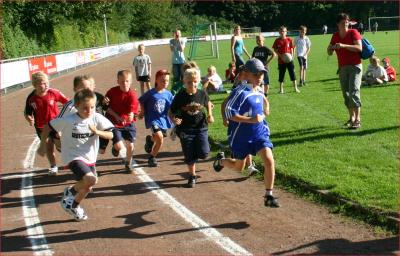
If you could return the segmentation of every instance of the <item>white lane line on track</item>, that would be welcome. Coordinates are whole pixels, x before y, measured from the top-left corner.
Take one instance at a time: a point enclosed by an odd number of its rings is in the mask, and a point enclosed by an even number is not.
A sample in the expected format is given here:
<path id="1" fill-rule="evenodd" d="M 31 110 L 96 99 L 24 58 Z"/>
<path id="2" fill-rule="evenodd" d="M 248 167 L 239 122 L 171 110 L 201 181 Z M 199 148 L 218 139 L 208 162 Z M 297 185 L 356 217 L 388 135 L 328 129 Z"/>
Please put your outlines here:
<path id="1" fill-rule="evenodd" d="M 27 231 L 29 241 L 30 240 L 34 254 L 38 256 L 45 255 L 51 255 L 54 253 L 50 249 L 47 243 L 40 221 L 39 215 L 36 207 L 32 185 L 33 167 L 36 151 L 39 146 L 40 142 L 40 138 L 35 138 L 29 148 L 26 156 L 24 160 L 23 164 L 26 174 L 22 175 L 21 188 L 20 196 L 21 196 L 23 214 Z"/>
<path id="2" fill-rule="evenodd" d="M 166 204 L 170 206 L 175 212 L 199 231 L 209 238 L 230 254 L 235 255 L 253 255 L 242 247 L 227 237 L 222 234 L 199 217 L 179 202 L 172 196 L 168 193 L 160 188 L 156 182 L 141 168 L 135 163 L 133 164 L 135 171 L 138 175 L 137 176 L 158 198 Z"/>

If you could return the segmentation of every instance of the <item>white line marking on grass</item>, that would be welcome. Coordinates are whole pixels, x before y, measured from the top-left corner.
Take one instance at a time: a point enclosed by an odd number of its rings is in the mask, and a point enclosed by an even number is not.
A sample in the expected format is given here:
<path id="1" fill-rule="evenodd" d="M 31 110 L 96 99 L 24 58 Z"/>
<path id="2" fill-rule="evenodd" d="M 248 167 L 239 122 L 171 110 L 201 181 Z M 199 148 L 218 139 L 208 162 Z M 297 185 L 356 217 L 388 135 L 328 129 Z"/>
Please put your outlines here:
<path id="1" fill-rule="evenodd" d="M 29 148 L 26 156 L 23 163 L 24 168 L 27 173 L 28 174 L 22 175 L 21 188 L 20 196 L 21 196 L 23 214 L 27 230 L 28 238 L 30 241 L 35 255 L 52 255 L 53 251 L 50 250 L 41 225 L 38 212 L 36 207 L 32 185 L 33 167 L 35 156 L 36 151 L 39 146 L 40 142 L 40 138 L 35 138 L 35 139 Z"/>
<path id="2" fill-rule="evenodd" d="M 218 231 L 192 212 L 190 210 L 180 203 L 172 196 L 165 191 L 161 189 L 158 185 L 143 169 L 138 167 L 136 163 L 133 165 L 139 179 L 146 184 L 147 188 L 153 193 L 162 201 L 169 206 L 179 215 L 199 231 L 208 237 L 222 248 L 229 253 L 233 255 L 252 255 L 252 254 L 229 238 L 225 236 Z"/>

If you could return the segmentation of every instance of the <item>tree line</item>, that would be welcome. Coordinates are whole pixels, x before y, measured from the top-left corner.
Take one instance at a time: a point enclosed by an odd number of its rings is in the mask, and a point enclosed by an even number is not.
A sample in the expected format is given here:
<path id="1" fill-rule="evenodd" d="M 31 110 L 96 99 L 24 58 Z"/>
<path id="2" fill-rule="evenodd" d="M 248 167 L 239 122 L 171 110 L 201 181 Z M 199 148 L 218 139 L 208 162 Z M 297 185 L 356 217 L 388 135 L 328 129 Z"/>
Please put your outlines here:
<path id="1" fill-rule="evenodd" d="M 218 34 L 229 33 L 235 24 L 239 24 L 244 27 L 261 27 L 262 31 L 275 31 L 280 26 L 284 24 L 290 29 L 297 29 L 300 23 L 312 28 L 320 28 L 324 24 L 334 28 L 336 14 L 343 11 L 349 13 L 355 20 L 361 20 L 366 24 L 369 16 L 398 16 L 398 1 L 352 2 L 342 0 L 337 2 L 327 1 L 285 2 L 276 1 L 262 2 L 253 0 L 241 1 L 180 1 L 176 0 L 148 1 L 141 0 L 137 1 L 50 1 L 46 2 L 37 0 L 35 1 L 4 1 L 2 5 L 2 21 L 1 59 L 6 59 L 39 54 L 100 46 L 105 46 L 104 19 L 106 19 L 108 40 L 110 44 L 128 42 L 135 39 L 145 39 L 170 37 L 173 30 L 177 28 L 181 29 L 184 35 L 190 35 L 192 28 L 195 24 L 209 23 L 216 21 L 218 25 Z"/>

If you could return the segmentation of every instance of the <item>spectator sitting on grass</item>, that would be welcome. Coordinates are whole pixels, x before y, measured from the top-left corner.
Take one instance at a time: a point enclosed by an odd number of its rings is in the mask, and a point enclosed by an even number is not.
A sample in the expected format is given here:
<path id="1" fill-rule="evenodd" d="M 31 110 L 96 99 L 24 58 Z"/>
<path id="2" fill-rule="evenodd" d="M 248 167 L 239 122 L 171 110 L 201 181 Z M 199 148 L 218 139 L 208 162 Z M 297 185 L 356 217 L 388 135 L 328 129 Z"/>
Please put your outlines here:
<path id="1" fill-rule="evenodd" d="M 376 85 L 374 84 L 380 85 L 385 83 L 388 82 L 388 77 L 386 71 L 383 66 L 380 65 L 380 59 L 375 56 L 374 56 L 370 58 L 370 64 L 368 67 L 367 71 L 363 76 L 364 85 Z"/>
<path id="2" fill-rule="evenodd" d="M 203 86 L 203 90 L 204 90 L 209 93 L 211 92 L 215 92 L 219 91 L 223 88 L 222 84 L 222 80 L 220 76 L 218 74 L 216 70 L 215 66 L 209 66 L 207 70 L 207 75 L 202 78 L 201 81 L 201 82 Z"/>
<path id="3" fill-rule="evenodd" d="M 390 59 L 388 57 L 384 57 L 382 61 L 383 62 L 383 66 L 386 71 L 388 77 L 388 81 L 391 82 L 396 80 L 396 72 L 394 68 L 390 65 Z"/>
<path id="4" fill-rule="evenodd" d="M 234 62 L 230 62 L 228 65 L 228 69 L 225 70 L 225 79 L 224 83 L 233 83 L 237 74 L 237 70 L 236 69 L 235 64 Z"/>

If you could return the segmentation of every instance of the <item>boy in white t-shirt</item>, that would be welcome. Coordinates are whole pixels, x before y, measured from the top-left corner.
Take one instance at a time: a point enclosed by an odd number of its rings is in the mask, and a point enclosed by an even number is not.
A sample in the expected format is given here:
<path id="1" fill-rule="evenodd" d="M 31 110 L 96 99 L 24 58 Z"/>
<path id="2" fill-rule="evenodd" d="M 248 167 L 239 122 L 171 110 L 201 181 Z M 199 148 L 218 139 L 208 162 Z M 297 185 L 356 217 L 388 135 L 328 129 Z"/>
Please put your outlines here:
<path id="1" fill-rule="evenodd" d="M 151 77 L 151 61 L 150 56 L 144 53 L 145 49 L 145 48 L 144 44 L 140 44 L 138 47 L 139 55 L 134 58 L 133 64 L 135 69 L 136 79 L 136 80 L 140 82 L 141 95 L 145 94 L 144 93 L 144 88 L 145 86 L 147 90 L 151 89 L 150 81 Z"/>
<path id="2" fill-rule="evenodd" d="M 311 43 L 310 39 L 306 36 L 307 29 L 308 28 L 304 26 L 300 26 L 299 31 L 299 37 L 296 38 L 294 44 L 295 42 L 296 51 L 300 69 L 300 86 L 305 86 L 306 71 L 308 66 L 307 62 L 307 58 L 311 48 Z"/>
<path id="3" fill-rule="evenodd" d="M 362 78 L 365 82 L 365 85 L 380 85 L 385 83 L 388 82 L 388 76 L 386 71 L 383 66 L 380 65 L 380 60 L 378 57 L 374 56 L 370 58 L 370 64 L 367 69 L 366 73 L 364 74 Z"/>
<path id="4" fill-rule="evenodd" d="M 75 106 L 78 112 L 67 115 L 61 118 L 57 118 L 50 121 L 48 126 L 43 131 L 44 136 L 48 134 L 51 129 L 58 133 L 61 133 L 61 154 L 64 164 L 68 166 L 75 175 L 77 182 L 73 186 L 65 188 L 61 203 L 63 209 L 74 217 L 78 221 L 82 221 L 88 218 L 84 210 L 80 206 L 81 201 L 86 197 L 98 180 L 95 168 L 99 146 L 99 137 L 110 140 L 113 136 L 112 130 L 113 126 L 111 122 L 102 115 L 96 112 L 96 96 L 94 92 L 89 89 L 83 89 L 75 94 L 74 98 Z M 38 150 L 38 154 L 42 156 L 46 153 L 45 144 L 43 140 Z"/>
<path id="5" fill-rule="evenodd" d="M 221 77 L 217 74 L 215 66 L 209 66 L 207 70 L 207 72 L 208 72 L 206 76 L 202 78 L 201 82 L 203 85 L 203 90 L 207 91 L 208 92 L 216 92 L 221 90 L 222 86 L 222 81 Z"/>

